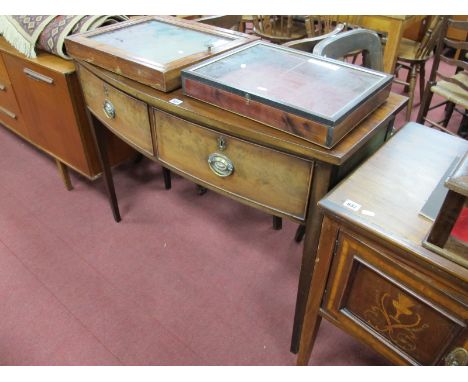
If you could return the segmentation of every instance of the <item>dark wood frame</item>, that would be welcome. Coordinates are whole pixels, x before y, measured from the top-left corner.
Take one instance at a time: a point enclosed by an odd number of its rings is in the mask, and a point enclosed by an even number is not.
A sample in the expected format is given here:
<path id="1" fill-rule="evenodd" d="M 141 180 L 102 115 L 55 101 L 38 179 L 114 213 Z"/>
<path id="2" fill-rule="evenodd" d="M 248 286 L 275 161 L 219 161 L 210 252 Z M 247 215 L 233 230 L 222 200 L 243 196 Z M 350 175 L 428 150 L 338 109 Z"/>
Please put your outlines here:
<path id="1" fill-rule="evenodd" d="M 388 98 L 393 80 L 393 76 L 366 68 L 323 57 L 317 56 L 310 53 L 261 41 L 256 41 L 182 70 L 181 75 L 184 94 L 266 124 L 274 128 L 282 130 L 313 143 L 329 148 L 333 147 L 337 143 L 364 118 L 373 111 Z M 314 114 L 307 110 L 273 99 L 268 98 L 259 93 L 249 92 L 240 88 L 236 88 L 210 78 L 197 72 L 198 69 L 259 45 L 270 47 L 278 51 L 285 51 L 291 55 L 302 56 L 319 61 L 352 69 L 358 72 L 370 73 L 380 78 L 370 89 L 362 93 L 351 102 L 347 104 L 334 114 L 329 116 Z"/>
<path id="2" fill-rule="evenodd" d="M 181 69 L 205 59 L 225 52 L 257 39 L 259 37 L 247 35 L 242 33 L 192 21 L 169 16 L 147 16 L 112 25 L 88 32 L 67 37 L 65 41 L 67 52 L 74 57 L 112 71 L 117 72 L 122 75 L 143 83 L 156 89 L 168 92 L 181 86 L 180 73 Z M 233 40 L 209 51 L 195 54 L 164 64 L 146 61 L 134 56 L 123 50 L 95 41 L 91 37 L 135 25 L 151 21 L 158 21 L 192 30 L 210 34 Z"/>

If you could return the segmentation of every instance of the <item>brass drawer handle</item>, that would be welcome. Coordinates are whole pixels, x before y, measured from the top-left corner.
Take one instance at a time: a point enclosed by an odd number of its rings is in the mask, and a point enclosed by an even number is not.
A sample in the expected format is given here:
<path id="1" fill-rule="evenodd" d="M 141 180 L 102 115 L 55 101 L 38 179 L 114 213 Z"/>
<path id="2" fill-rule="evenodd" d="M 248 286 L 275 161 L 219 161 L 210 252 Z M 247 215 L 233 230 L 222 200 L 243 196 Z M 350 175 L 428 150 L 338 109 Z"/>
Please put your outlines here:
<path id="1" fill-rule="evenodd" d="M 448 366 L 464 366 L 468 365 L 468 351 L 461 347 L 459 347 L 454 349 L 446 356 L 445 361 L 445 365 Z"/>
<path id="2" fill-rule="evenodd" d="M 5 114 L 11 118 L 14 119 L 16 119 L 16 114 L 15 114 L 4 108 L 0 106 L 0 112 L 4 113 Z"/>
<path id="3" fill-rule="evenodd" d="M 218 153 L 211 153 L 208 158 L 208 163 L 211 170 L 218 176 L 223 177 L 227 177 L 231 175 L 234 171 L 234 166 L 231 160 L 226 156 L 222 154 Z"/>
<path id="4" fill-rule="evenodd" d="M 5 85 L 4 85 L 0 83 L 0 91 L 5 91 L 6 88 Z"/>
<path id="5" fill-rule="evenodd" d="M 48 84 L 53 84 L 54 82 L 55 81 L 51 78 L 42 74 L 36 72 L 28 68 L 24 68 L 23 71 L 26 75 L 33 79 L 44 82 Z"/>
<path id="6" fill-rule="evenodd" d="M 114 119 L 116 114 L 114 106 L 109 100 L 105 100 L 103 104 L 103 110 L 108 119 Z"/>

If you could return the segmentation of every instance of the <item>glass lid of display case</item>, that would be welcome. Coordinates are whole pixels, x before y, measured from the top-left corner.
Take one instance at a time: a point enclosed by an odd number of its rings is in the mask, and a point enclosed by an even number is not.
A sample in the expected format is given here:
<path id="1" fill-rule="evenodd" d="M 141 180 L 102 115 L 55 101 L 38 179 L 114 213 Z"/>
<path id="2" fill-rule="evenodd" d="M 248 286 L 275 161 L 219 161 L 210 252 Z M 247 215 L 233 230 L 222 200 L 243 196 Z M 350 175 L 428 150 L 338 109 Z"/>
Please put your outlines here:
<path id="1" fill-rule="evenodd" d="M 222 87 L 241 94 L 247 93 L 265 101 L 270 101 L 295 110 L 301 110 L 308 114 L 334 120 L 338 118 L 367 97 L 389 80 L 391 76 L 356 66 L 298 51 L 262 42 L 257 42 L 189 68 L 183 73 L 193 73 L 195 77 L 213 85 L 218 84 Z"/>
<path id="2" fill-rule="evenodd" d="M 94 35 L 88 37 L 97 42 L 119 49 L 139 58 L 141 60 L 165 65 L 177 60 L 218 47 L 232 41 L 233 38 L 224 37 L 156 20 L 150 20 L 145 22 L 133 24 L 125 27 Z"/>

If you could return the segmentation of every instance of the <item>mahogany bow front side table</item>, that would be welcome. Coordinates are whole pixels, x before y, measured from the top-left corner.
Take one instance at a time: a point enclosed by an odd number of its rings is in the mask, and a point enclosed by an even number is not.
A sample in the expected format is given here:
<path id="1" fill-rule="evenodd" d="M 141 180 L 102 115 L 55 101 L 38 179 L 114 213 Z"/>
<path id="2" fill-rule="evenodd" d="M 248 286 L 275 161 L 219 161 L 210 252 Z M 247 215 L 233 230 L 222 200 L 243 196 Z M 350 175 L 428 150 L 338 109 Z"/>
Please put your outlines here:
<path id="1" fill-rule="evenodd" d="M 395 114 L 402 110 L 406 103 L 406 98 L 392 93 L 386 102 L 364 120 L 332 149 L 327 149 L 225 110 L 185 96 L 181 89 L 165 93 L 106 70 L 77 60 L 77 67 L 87 106 L 94 128 L 97 147 L 101 157 L 110 204 L 116 221 L 121 220 L 111 172 L 107 156 L 106 139 L 102 129 L 108 129 L 148 158 L 199 185 L 276 216 L 280 216 L 306 226 L 303 254 L 299 283 L 291 351 L 297 353 L 308 291 L 315 259 L 322 219 L 317 203 L 334 185 L 385 142 L 392 129 Z M 210 154 L 224 147 L 223 152 L 234 162 L 235 170 L 231 176 L 221 178 L 210 169 L 207 159 Z M 105 110 L 106 101 L 112 102 L 112 110 Z"/>
<path id="2" fill-rule="evenodd" d="M 406 105 L 406 97 L 392 94 L 388 97 L 391 79 L 388 75 L 306 54 L 291 49 L 260 45 L 244 34 L 165 16 L 150 16 L 68 38 L 66 42 L 69 54 L 75 58 L 89 117 L 103 168 L 106 187 L 115 221 L 121 220 L 107 153 L 106 128 L 148 158 L 203 187 L 217 192 L 277 217 L 287 218 L 306 227 L 291 350 L 297 353 L 306 302 L 322 219 L 316 204 L 330 188 L 385 142 L 391 131 L 395 114 Z M 230 94 L 214 87 L 210 93 L 215 97 L 204 102 L 197 100 L 204 92 L 188 97 L 179 87 L 189 65 L 211 62 L 219 58 L 225 61 L 214 62 L 202 76 L 222 77 L 221 82 L 241 85 L 249 72 L 254 82 L 259 80 L 259 69 L 263 66 L 261 83 L 254 84 L 255 92 L 272 93 L 283 102 L 261 104 L 262 98 L 238 89 Z M 242 110 L 227 111 L 223 105 L 231 100 Z M 205 84 L 193 82 L 201 73 L 192 74 L 192 90 L 198 89 Z M 243 109 L 267 119 L 241 116 Z M 276 57 L 266 60 L 263 54 L 251 55 L 266 50 Z M 297 100 L 302 107 L 298 116 L 292 104 Z M 344 80 L 355 85 L 346 88 L 341 85 Z M 314 107 L 318 110 L 317 117 L 309 113 Z M 216 107 L 209 103 L 222 102 Z M 287 110 L 275 109 L 279 105 Z"/>

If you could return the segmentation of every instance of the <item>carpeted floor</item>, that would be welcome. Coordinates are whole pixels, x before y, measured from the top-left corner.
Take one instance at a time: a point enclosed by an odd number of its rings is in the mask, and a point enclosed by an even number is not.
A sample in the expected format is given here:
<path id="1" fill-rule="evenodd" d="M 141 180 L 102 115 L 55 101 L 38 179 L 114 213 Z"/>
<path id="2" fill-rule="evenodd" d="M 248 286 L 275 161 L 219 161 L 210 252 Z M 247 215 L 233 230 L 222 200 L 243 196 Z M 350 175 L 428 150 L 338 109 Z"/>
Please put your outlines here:
<path id="1" fill-rule="evenodd" d="M 115 170 L 115 181 L 123 219 L 119 225 L 113 222 L 101 179 L 92 183 L 77 175 L 71 175 L 75 190 L 66 191 L 51 159 L 3 128 L 0 130 L 0 365 L 294 365 L 295 357 L 289 350 L 302 246 L 293 241 L 296 225 L 285 221 L 281 231 L 272 230 L 270 216 L 210 192 L 201 197 L 197 195 L 194 184 L 174 175 L 172 190 L 164 191 L 161 167 L 146 159 L 138 165 L 128 163 Z M 388 362 L 372 350 L 328 323 L 323 321 L 310 365 L 384 365 Z M 401 125 L 404 117 L 400 114 L 396 124 Z"/>

